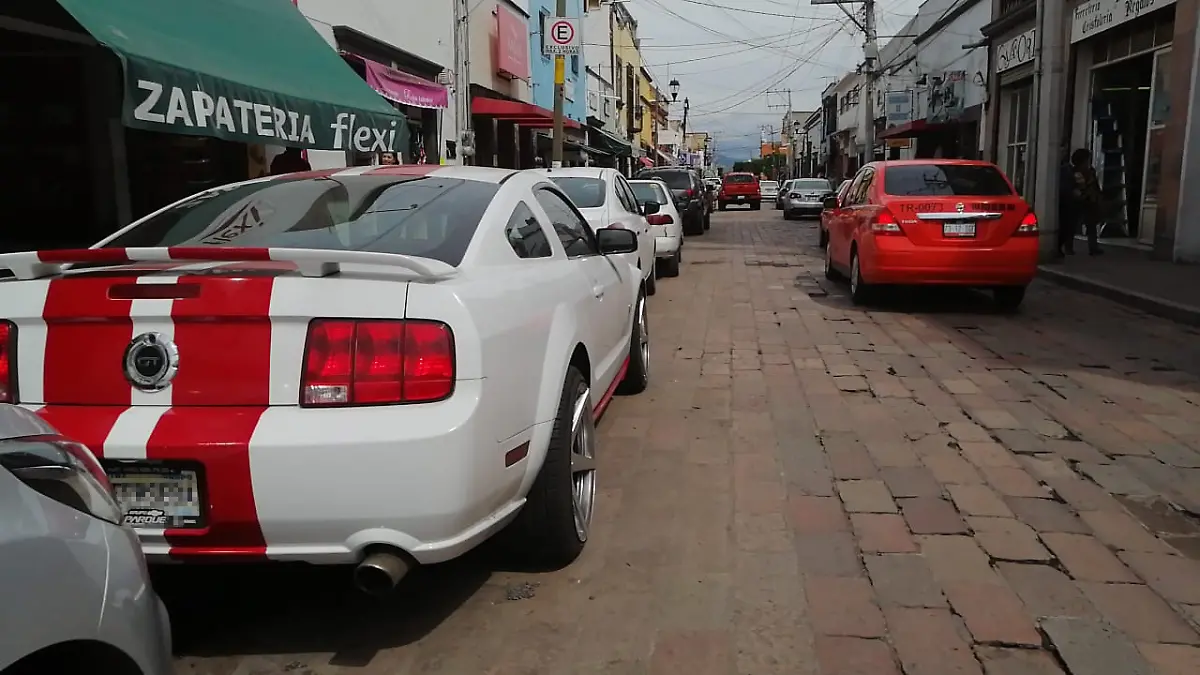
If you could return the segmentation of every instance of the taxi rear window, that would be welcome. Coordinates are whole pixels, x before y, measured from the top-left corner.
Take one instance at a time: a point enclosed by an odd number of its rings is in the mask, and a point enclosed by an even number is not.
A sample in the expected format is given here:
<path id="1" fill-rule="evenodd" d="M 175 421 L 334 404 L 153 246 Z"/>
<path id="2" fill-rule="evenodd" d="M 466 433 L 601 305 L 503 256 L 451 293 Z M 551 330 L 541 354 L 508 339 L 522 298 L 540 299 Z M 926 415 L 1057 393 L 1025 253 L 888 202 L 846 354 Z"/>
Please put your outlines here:
<path id="1" fill-rule="evenodd" d="M 1010 196 L 1014 191 L 996 167 L 984 165 L 922 164 L 900 165 L 885 168 L 883 186 L 885 194 L 896 196 Z"/>
<path id="2" fill-rule="evenodd" d="M 756 178 L 750 174 L 731 174 L 725 176 L 724 181 L 727 184 L 748 184 L 757 182 Z"/>

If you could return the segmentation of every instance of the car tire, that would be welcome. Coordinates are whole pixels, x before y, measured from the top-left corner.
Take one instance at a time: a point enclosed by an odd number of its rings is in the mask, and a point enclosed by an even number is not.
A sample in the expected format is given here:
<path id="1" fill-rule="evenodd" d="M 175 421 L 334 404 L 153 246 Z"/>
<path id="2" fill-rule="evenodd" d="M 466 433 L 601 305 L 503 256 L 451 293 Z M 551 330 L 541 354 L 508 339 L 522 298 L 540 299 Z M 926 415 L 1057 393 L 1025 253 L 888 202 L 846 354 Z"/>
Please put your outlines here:
<path id="1" fill-rule="evenodd" d="M 755 203 L 751 204 L 751 210 L 761 210 L 761 202 L 757 203 Z"/>
<path id="2" fill-rule="evenodd" d="M 711 213 L 706 213 L 703 219 L 703 230 L 706 231 L 711 228 Z"/>
<path id="3" fill-rule="evenodd" d="M 724 202 L 720 202 L 718 205 L 718 210 L 723 211 L 727 210 L 727 204 Z"/>
<path id="4" fill-rule="evenodd" d="M 1014 312 L 1018 311 L 1025 297 L 1027 288 L 1026 286 L 1001 286 L 993 289 L 993 299 L 997 308 L 1006 312 Z"/>
<path id="5" fill-rule="evenodd" d="M 685 220 L 685 235 L 696 236 L 703 235 L 705 230 L 702 218 L 694 218 Z"/>
<path id="6" fill-rule="evenodd" d="M 818 243 L 819 247 L 824 248 L 828 248 L 829 239 L 829 235 L 827 230 L 823 226 L 819 225 L 819 239 Z"/>
<path id="7" fill-rule="evenodd" d="M 657 286 L 656 282 L 657 276 L 656 271 L 652 265 L 650 274 L 645 279 L 645 294 L 648 296 L 652 296 L 656 294 L 657 290 Z"/>
<path id="8" fill-rule="evenodd" d="M 593 411 L 587 378 L 572 364 L 568 369 L 545 458 L 538 474 L 526 497 L 526 502 L 508 530 L 514 536 L 510 544 L 522 560 L 538 568 L 556 570 L 567 566 L 580 555 L 588 539 L 595 499 L 595 450 L 596 438 Z M 581 493 L 585 503 L 577 505 L 576 490 Z M 590 476 L 582 476 L 590 466 Z"/>
<path id="9" fill-rule="evenodd" d="M 862 278 L 861 268 L 858 254 L 856 250 L 852 250 L 850 262 L 850 289 L 851 301 L 856 305 L 862 306 L 870 303 L 873 298 L 875 289 Z"/>
<path id="10" fill-rule="evenodd" d="M 830 280 L 839 280 L 842 276 L 839 271 L 835 268 L 832 258 L 832 251 L 830 247 L 825 247 L 824 264 L 824 276 Z"/>
<path id="11" fill-rule="evenodd" d="M 661 260 L 662 277 L 679 277 L 680 263 L 680 251 L 678 250 L 670 257 Z"/>
<path id="12" fill-rule="evenodd" d="M 649 338 L 647 304 L 644 297 L 639 296 L 635 309 L 628 352 L 628 364 L 625 375 L 616 391 L 623 395 L 639 394 L 647 389 L 649 382 Z"/>

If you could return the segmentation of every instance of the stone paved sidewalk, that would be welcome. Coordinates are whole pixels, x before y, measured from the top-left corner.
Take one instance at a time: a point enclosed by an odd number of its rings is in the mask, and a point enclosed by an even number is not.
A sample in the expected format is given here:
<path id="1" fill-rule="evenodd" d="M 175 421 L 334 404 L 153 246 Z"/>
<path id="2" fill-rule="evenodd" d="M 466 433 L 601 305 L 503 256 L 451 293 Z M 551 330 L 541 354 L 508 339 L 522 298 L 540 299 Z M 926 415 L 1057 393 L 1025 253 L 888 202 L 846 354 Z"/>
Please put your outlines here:
<path id="1" fill-rule="evenodd" d="M 996 315 L 974 294 L 902 297 L 869 312 L 850 306 L 843 288 L 823 280 L 814 227 L 768 211 L 719 213 L 709 234 L 688 241 L 682 277 L 662 281 L 651 303 L 652 387 L 640 397 L 618 398 L 601 424 L 601 497 L 593 539 L 577 564 L 549 575 L 511 571 L 484 556 L 424 571 L 389 604 L 370 604 L 289 581 L 288 593 L 241 603 L 201 586 L 185 628 L 190 636 L 180 673 L 592 673 L 680 675 L 1198 675 L 1200 663 L 1200 341 L 1193 330 L 1048 283 L 1034 288 L 1021 316 Z"/>

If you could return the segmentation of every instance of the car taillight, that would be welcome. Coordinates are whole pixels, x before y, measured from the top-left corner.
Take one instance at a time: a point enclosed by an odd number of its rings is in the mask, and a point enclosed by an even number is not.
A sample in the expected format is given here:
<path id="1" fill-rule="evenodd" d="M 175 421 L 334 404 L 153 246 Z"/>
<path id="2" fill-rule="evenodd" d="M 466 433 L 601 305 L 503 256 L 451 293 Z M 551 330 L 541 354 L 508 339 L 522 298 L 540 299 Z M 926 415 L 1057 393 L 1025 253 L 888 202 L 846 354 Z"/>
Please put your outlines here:
<path id="1" fill-rule="evenodd" d="M 877 235 L 903 235 L 903 231 L 893 214 L 888 209 L 882 209 L 875 217 L 871 224 L 872 232 Z"/>
<path id="2" fill-rule="evenodd" d="M 686 190 L 685 195 L 686 198 L 691 199 L 694 195 L 695 193 L 693 189 L 690 188 Z"/>
<path id="3" fill-rule="evenodd" d="M 668 214 L 654 214 L 647 217 L 646 219 L 649 225 L 667 225 L 673 223 L 673 218 Z"/>
<path id="4" fill-rule="evenodd" d="M 1039 233 L 1039 226 L 1037 218 L 1033 211 L 1029 211 L 1022 219 L 1018 228 L 1014 233 L 1014 236 L 1037 236 Z"/>
<path id="5" fill-rule="evenodd" d="M 431 402 L 448 398 L 454 389 L 455 375 L 454 339 L 450 328 L 441 322 L 421 320 L 370 320 L 314 319 L 309 327 L 301 386 L 301 405 L 307 407 L 356 406 Z"/>
<path id="6" fill-rule="evenodd" d="M 14 324 L 8 321 L 0 321 L 0 403 L 16 403 L 17 390 L 16 385 L 16 329 Z"/>
<path id="7" fill-rule="evenodd" d="M 82 444 L 54 435 L 36 436 L 0 441 L 0 465 L 29 487 L 47 497 L 79 511 L 115 524 L 122 523 L 122 511 L 114 499 L 108 478 L 93 454 Z"/>

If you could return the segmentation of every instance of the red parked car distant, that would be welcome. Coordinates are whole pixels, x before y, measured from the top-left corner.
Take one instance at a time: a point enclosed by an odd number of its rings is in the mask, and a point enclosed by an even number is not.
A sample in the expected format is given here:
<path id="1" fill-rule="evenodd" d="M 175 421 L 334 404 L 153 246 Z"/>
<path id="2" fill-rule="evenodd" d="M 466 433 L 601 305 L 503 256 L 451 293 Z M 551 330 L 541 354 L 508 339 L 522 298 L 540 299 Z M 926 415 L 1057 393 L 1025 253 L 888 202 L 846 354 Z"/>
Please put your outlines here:
<path id="1" fill-rule="evenodd" d="M 754 173 L 740 172 L 724 174 L 721 188 L 718 194 L 718 209 L 724 211 L 729 205 L 748 205 L 753 210 L 759 210 L 761 206 L 762 195 L 758 177 Z"/>
<path id="2" fill-rule="evenodd" d="M 955 285 L 991 288 L 997 305 L 1008 310 L 1018 309 L 1036 272 L 1038 256 L 1038 221 L 1033 211 L 995 164 L 979 161 L 930 159 L 877 162 L 861 167 L 842 196 L 828 198 L 822 220 L 829 232 L 824 266 L 828 277 L 849 276 L 852 300 L 858 305 L 869 301 L 876 287 L 887 285 Z"/>

